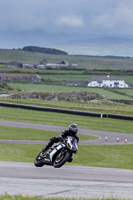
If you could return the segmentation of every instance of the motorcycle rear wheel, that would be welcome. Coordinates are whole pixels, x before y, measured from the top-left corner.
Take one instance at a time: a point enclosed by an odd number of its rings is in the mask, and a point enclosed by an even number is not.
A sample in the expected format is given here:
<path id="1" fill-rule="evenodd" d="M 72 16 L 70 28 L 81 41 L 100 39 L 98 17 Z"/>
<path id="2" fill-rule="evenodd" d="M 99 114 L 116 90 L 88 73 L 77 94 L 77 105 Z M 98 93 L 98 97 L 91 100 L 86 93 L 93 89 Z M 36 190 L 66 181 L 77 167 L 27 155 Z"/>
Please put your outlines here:
<path id="1" fill-rule="evenodd" d="M 53 165 L 55 168 L 59 168 L 65 164 L 70 157 L 70 153 L 68 152 L 66 152 L 63 154 L 59 153 L 56 157 L 53 163 Z M 61 154 L 61 158 L 60 155 Z"/>
<path id="2" fill-rule="evenodd" d="M 41 156 L 42 150 L 37 156 L 34 162 L 34 165 L 37 167 L 41 167 L 45 164 L 42 162 L 42 157 Z"/>

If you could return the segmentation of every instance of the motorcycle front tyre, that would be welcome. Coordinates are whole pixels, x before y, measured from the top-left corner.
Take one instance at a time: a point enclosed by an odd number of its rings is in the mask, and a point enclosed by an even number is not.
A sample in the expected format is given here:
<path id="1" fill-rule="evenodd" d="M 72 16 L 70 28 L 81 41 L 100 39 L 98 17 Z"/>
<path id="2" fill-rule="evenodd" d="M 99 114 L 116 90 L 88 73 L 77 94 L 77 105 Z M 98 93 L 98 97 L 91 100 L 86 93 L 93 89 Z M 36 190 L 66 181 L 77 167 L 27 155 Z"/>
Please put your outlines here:
<path id="1" fill-rule="evenodd" d="M 56 162 L 56 158 L 58 157 L 58 154 L 53 163 L 53 165 L 55 168 L 59 168 L 65 164 L 70 157 L 70 153 L 69 152 L 65 152 L 63 159 L 59 162 Z"/>
<path id="2" fill-rule="evenodd" d="M 41 167 L 45 164 L 42 162 L 42 159 L 40 155 L 42 152 L 40 152 L 37 156 L 34 162 L 34 165 L 37 167 Z"/>

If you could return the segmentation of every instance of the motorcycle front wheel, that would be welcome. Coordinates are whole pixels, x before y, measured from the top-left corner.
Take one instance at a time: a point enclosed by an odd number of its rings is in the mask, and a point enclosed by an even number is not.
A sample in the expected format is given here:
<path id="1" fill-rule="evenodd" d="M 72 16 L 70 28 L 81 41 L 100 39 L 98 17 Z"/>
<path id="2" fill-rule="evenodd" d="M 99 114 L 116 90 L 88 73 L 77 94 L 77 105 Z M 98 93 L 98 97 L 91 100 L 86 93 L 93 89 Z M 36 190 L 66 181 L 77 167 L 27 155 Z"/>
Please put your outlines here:
<path id="1" fill-rule="evenodd" d="M 45 164 L 42 162 L 42 155 L 41 157 L 42 153 L 42 150 L 37 156 L 34 162 L 34 165 L 37 167 L 41 167 Z"/>
<path id="2" fill-rule="evenodd" d="M 55 159 L 53 163 L 53 165 L 55 168 L 59 168 L 65 164 L 70 157 L 70 153 L 68 152 L 64 152 L 63 154 L 61 153 L 58 154 Z"/>

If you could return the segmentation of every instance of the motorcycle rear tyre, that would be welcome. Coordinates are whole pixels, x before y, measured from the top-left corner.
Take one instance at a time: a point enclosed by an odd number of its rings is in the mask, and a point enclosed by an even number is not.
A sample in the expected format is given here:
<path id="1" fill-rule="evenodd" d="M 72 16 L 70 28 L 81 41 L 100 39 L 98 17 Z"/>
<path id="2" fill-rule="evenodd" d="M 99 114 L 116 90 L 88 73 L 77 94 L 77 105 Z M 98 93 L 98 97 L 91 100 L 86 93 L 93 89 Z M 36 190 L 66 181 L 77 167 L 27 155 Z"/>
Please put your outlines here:
<path id="1" fill-rule="evenodd" d="M 41 153 L 41 151 L 37 156 L 34 162 L 34 165 L 37 167 L 41 167 L 45 164 L 42 162 L 42 159 L 39 159 L 39 157 Z"/>
<path id="2" fill-rule="evenodd" d="M 55 168 L 59 168 L 65 164 L 70 157 L 70 153 L 68 152 L 66 152 L 63 159 L 60 161 L 62 162 L 56 163 L 56 159 L 54 160 L 53 165 Z"/>

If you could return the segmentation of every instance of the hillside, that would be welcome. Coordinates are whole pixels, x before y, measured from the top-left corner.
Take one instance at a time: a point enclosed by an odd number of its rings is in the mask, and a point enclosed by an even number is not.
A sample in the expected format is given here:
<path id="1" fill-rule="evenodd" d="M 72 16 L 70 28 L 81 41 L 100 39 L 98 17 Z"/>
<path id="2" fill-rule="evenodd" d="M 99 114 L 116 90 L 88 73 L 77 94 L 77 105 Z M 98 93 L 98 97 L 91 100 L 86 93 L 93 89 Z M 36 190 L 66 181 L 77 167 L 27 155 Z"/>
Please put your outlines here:
<path id="1" fill-rule="evenodd" d="M 98 56 L 96 55 L 102 56 L 111 55 L 116 56 L 133 57 L 133 39 L 124 38 L 114 37 L 101 37 L 103 38 L 99 38 L 85 39 L 73 41 L 66 43 L 62 44 L 58 46 L 57 47 L 68 52 L 70 54 L 74 54 L 89 55 L 93 55 Z"/>
<path id="2" fill-rule="evenodd" d="M 57 63 L 63 60 L 65 60 L 71 63 L 74 63 L 78 65 L 78 68 L 85 68 L 89 70 L 96 70 L 94 69 L 101 70 L 133 70 L 133 58 L 125 57 L 105 57 L 95 56 L 69 55 L 63 55 L 47 54 L 35 52 L 25 51 L 21 50 L 5 49 L 0 49 L 0 60 L 1 66 L 4 70 L 5 65 L 2 63 L 7 63 L 12 61 L 16 61 L 24 63 L 33 64 L 37 64 L 41 61 L 45 59 L 49 62 L 53 63 Z"/>

